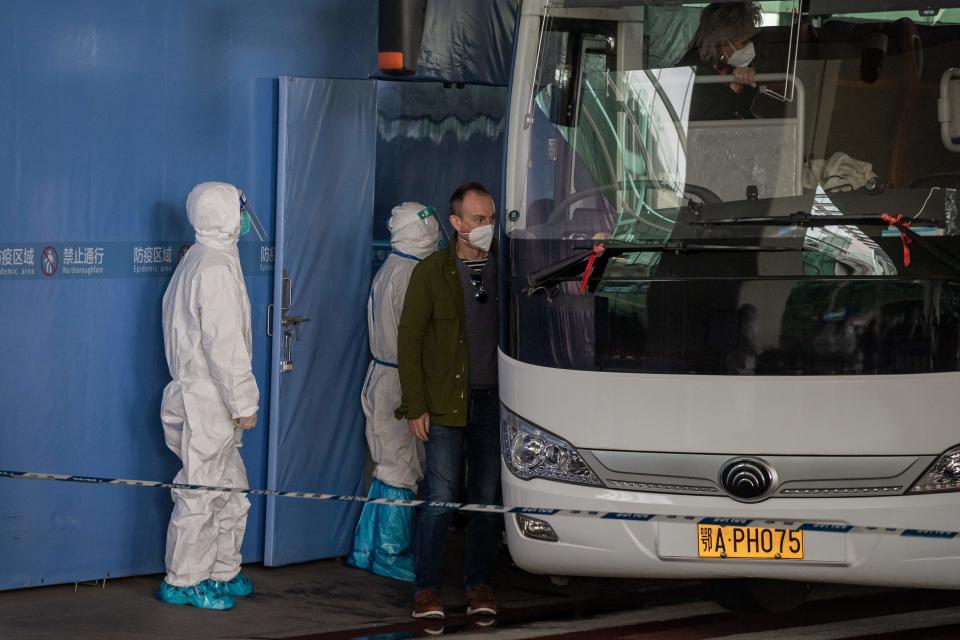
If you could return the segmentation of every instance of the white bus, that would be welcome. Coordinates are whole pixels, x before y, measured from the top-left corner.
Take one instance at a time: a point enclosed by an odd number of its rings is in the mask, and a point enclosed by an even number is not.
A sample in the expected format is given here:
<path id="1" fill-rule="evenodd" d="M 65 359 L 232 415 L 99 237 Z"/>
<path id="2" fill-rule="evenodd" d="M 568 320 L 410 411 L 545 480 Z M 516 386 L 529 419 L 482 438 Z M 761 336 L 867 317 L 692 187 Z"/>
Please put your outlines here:
<path id="1" fill-rule="evenodd" d="M 753 36 L 757 93 L 747 110 L 717 118 L 716 103 L 734 88 L 723 64 L 707 73 L 688 56 L 705 4 L 663 0 L 525 0 L 521 6 L 511 92 L 501 259 L 501 325 L 502 474 L 504 504 L 616 512 L 730 518 L 712 521 L 621 521 L 569 516 L 510 515 L 505 526 L 511 555 L 521 568 L 544 575 L 726 579 L 727 591 L 755 599 L 764 586 L 821 582 L 910 587 L 960 588 L 960 538 L 886 535 L 758 524 L 761 519 L 832 523 L 842 531 L 854 526 L 960 531 L 960 227 L 956 205 L 960 171 L 960 25 L 960 3 L 905 0 L 761 2 L 763 23 Z"/>

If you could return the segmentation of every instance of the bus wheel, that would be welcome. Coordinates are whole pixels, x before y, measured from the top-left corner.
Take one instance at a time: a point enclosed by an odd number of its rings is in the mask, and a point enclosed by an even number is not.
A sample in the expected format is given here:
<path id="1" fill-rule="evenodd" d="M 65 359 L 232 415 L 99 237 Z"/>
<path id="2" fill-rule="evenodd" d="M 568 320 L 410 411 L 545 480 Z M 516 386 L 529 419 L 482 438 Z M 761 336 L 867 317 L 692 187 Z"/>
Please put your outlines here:
<path id="1" fill-rule="evenodd" d="M 811 584 L 802 582 L 756 579 L 731 579 L 713 581 L 711 587 L 713 599 L 724 608 L 743 612 L 787 612 L 795 609 L 803 603 L 811 590 Z"/>

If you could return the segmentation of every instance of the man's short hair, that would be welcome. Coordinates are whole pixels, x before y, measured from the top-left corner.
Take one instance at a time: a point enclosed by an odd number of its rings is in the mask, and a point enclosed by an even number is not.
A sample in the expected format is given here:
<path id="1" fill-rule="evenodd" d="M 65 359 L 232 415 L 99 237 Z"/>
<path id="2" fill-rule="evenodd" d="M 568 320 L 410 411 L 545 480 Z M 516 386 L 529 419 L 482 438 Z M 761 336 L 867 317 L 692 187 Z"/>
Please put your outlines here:
<path id="1" fill-rule="evenodd" d="M 450 212 L 462 218 L 462 207 L 463 201 L 467 194 L 473 192 L 485 195 L 492 198 L 491 194 L 483 185 L 478 182 L 468 182 L 459 186 L 452 194 L 450 200 Z"/>

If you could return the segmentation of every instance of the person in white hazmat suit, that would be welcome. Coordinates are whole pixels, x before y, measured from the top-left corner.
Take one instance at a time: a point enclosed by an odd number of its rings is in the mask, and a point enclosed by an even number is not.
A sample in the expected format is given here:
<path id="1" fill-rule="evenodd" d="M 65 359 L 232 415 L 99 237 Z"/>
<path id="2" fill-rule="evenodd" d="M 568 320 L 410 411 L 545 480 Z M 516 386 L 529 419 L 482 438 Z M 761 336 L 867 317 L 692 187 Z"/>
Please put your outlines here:
<path id="1" fill-rule="evenodd" d="M 368 301 L 368 325 L 372 357 L 360 400 L 366 417 L 366 436 L 374 465 L 374 479 L 368 498 L 414 499 L 421 478 L 424 457 L 423 444 L 410 432 L 406 421 L 395 419 L 394 412 L 401 400 L 401 391 L 396 361 L 398 326 L 411 273 L 418 262 L 432 254 L 437 248 L 439 225 L 433 208 L 414 202 L 405 202 L 393 209 L 389 223 L 392 251 L 374 278 Z M 411 548 L 415 513 L 411 508 L 387 505 L 366 504 L 357 526 L 352 550 L 346 564 L 384 576 L 412 582 L 415 578 Z"/>
<path id="2" fill-rule="evenodd" d="M 251 368 L 252 346 L 250 305 L 243 279 L 237 243 L 242 228 L 250 228 L 242 192 L 228 183 L 208 182 L 197 185 L 187 197 L 187 215 L 196 232 L 196 242 L 180 262 L 163 297 L 163 328 L 166 356 L 172 380 L 163 392 L 161 416 L 166 444 L 182 460 L 183 468 L 174 478 L 177 483 L 245 488 L 249 487 L 240 451 L 243 431 L 256 426 L 260 392 Z M 252 593 L 252 582 L 240 573 L 241 549 L 250 502 L 245 495 L 224 492 L 172 490 L 174 506 L 167 533 L 166 558 L 167 574 L 156 597 L 166 603 L 222 610 L 234 607 L 234 597 Z"/>

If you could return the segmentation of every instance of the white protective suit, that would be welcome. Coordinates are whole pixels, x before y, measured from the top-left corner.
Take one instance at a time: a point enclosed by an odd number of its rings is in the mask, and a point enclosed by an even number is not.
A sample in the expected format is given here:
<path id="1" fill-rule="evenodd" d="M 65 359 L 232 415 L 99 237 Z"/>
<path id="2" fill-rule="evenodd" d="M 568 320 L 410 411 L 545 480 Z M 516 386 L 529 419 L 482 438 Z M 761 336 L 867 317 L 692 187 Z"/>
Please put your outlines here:
<path id="1" fill-rule="evenodd" d="M 163 327 L 166 356 L 172 381 L 164 390 L 161 413 L 166 444 L 184 463 L 174 482 L 248 488 L 245 469 L 240 453 L 242 430 L 235 427 L 234 419 L 255 415 L 259 407 L 259 391 L 251 368 L 252 346 L 250 306 L 242 275 L 237 244 L 241 222 L 239 190 L 226 183 L 207 182 L 197 185 L 187 198 L 187 214 L 196 232 L 196 242 L 179 264 L 163 297 Z M 208 579 L 230 581 L 240 572 L 241 548 L 250 501 L 243 495 L 212 492 L 172 490 L 174 506 L 167 534 L 166 554 L 167 582 L 174 586 L 191 586 Z"/>
<path id="2" fill-rule="evenodd" d="M 397 335 L 404 299 L 411 274 L 418 262 L 433 253 L 437 246 L 439 227 L 435 214 L 422 219 L 419 214 L 427 208 L 419 203 L 406 202 L 393 209 L 389 223 L 392 251 L 374 278 L 368 302 L 368 324 L 370 348 L 374 359 L 369 366 L 361 400 L 366 419 L 366 436 L 375 468 L 372 475 L 383 483 L 396 488 L 409 489 L 415 493 L 422 474 L 424 455 L 422 443 L 411 433 L 406 422 L 395 418 L 394 412 L 401 402 L 401 391 L 397 366 Z"/>

